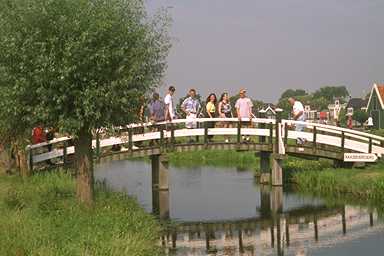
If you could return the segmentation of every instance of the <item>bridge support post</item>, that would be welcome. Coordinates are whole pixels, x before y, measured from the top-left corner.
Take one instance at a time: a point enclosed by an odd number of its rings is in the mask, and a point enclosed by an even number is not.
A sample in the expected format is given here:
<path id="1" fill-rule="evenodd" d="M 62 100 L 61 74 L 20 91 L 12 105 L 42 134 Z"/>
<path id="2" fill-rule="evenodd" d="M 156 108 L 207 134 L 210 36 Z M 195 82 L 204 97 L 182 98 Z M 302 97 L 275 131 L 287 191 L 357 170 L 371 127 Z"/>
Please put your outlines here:
<path id="1" fill-rule="evenodd" d="M 166 155 L 151 155 L 152 169 L 152 209 L 153 213 L 161 219 L 169 219 L 169 178 L 168 163 L 168 159 Z"/>
<path id="2" fill-rule="evenodd" d="M 157 190 L 153 189 L 152 192 L 152 211 L 154 215 L 159 217 L 161 220 L 165 220 L 169 219 L 169 190 Z"/>
<path id="3" fill-rule="evenodd" d="M 283 209 L 283 187 L 279 186 L 281 187 L 272 187 L 271 192 L 271 210 L 273 215 L 275 215 L 281 213 Z"/>
<path id="4" fill-rule="evenodd" d="M 153 189 L 162 190 L 168 190 L 169 188 L 169 178 L 168 163 L 168 159 L 166 155 L 153 155 L 152 157 L 151 155 L 152 169 L 152 187 Z"/>
<path id="5" fill-rule="evenodd" d="M 260 212 L 262 217 L 264 217 L 269 218 L 271 215 L 271 194 L 269 185 L 260 185 Z"/>
<path id="6" fill-rule="evenodd" d="M 271 170 L 270 165 L 270 155 L 272 155 L 268 152 L 262 151 L 260 153 L 260 172 L 261 170 L 260 183 L 263 184 L 269 184 L 271 175 L 270 174 Z"/>
<path id="7" fill-rule="evenodd" d="M 273 148 L 273 152 L 274 152 L 273 156 L 272 165 L 272 174 L 271 180 L 272 186 L 282 186 L 283 184 L 283 160 L 285 157 L 284 152 L 285 151 L 281 149 L 285 146 L 280 144 L 283 143 L 282 137 L 281 124 L 281 111 L 278 111 L 276 116 L 275 135 L 275 144 Z"/>
<path id="8" fill-rule="evenodd" d="M 275 154 L 274 155 L 272 159 L 272 175 L 271 180 L 272 186 L 282 186 L 283 184 L 283 156 Z"/>

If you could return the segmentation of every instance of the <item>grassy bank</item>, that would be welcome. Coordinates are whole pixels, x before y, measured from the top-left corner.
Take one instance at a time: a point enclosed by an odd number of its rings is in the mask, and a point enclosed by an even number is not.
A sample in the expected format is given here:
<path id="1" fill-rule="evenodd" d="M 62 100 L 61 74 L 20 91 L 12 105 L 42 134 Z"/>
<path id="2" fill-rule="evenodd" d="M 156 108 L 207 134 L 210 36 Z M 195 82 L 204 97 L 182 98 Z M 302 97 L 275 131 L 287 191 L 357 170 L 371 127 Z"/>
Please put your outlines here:
<path id="1" fill-rule="evenodd" d="M 74 181 L 68 173 L 52 173 L 40 174 L 24 180 L 16 176 L 0 176 L 0 255 L 112 255 L 147 256 L 159 255 L 159 251 L 156 246 L 159 235 L 160 228 L 156 220 L 141 209 L 135 201 L 122 194 L 108 192 L 101 187 L 97 187 L 96 192 L 95 207 L 91 209 L 82 208 L 75 199 L 75 186 Z"/>
<path id="2" fill-rule="evenodd" d="M 290 156 L 284 164 L 284 174 L 286 179 L 296 184 L 297 188 L 302 192 L 311 193 L 323 196 L 339 196 L 348 197 L 352 199 L 376 201 L 384 200 L 384 162 L 367 166 L 364 168 L 342 169 L 334 169 L 332 165 L 332 161 L 324 160 L 301 160 Z M 216 166 L 226 166 L 250 168 L 258 171 L 259 158 L 255 156 L 254 152 L 218 151 L 207 151 L 203 150 L 201 151 L 182 153 L 174 153 L 170 154 L 170 162 L 175 165 L 182 165 L 197 166 L 201 165 Z"/>
<path id="3" fill-rule="evenodd" d="M 320 168 L 320 170 L 310 169 L 293 173 L 292 177 L 292 181 L 297 184 L 298 189 L 304 192 L 309 192 L 321 195 L 340 196 L 346 196 L 352 199 L 354 198 L 360 200 L 369 200 L 375 202 L 382 202 L 384 199 L 384 163 L 381 162 L 375 165 L 370 165 L 361 169 L 356 168 L 350 169 L 342 169 Z"/>
<path id="4" fill-rule="evenodd" d="M 202 165 L 223 167 L 228 166 L 235 167 L 257 169 L 258 165 L 259 158 L 256 157 L 254 152 L 239 152 L 232 150 L 225 151 L 221 150 L 202 150 L 200 151 L 196 151 L 184 153 L 170 153 L 169 156 L 170 163 L 176 166 L 200 166 Z"/>
<path id="5" fill-rule="evenodd" d="M 176 166 L 203 166 L 201 165 L 212 166 L 225 167 L 227 166 L 254 169 L 257 173 L 259 169 L 260 158 L 253 152 L 229 150 L 228 151 L 218 150 L 203 150 L 199 151 L 195 151 L 183 153 L 175 152 L 177 153 L 169 153 L 169 159 L 171 163 Z M 284 168 L 289 173 L 308 170 L 321 170 L 328 167 L 331 167 L 331 162 L 326 160 L 314 161 L 308 161 L 290 157 L 284 164 Z"/>

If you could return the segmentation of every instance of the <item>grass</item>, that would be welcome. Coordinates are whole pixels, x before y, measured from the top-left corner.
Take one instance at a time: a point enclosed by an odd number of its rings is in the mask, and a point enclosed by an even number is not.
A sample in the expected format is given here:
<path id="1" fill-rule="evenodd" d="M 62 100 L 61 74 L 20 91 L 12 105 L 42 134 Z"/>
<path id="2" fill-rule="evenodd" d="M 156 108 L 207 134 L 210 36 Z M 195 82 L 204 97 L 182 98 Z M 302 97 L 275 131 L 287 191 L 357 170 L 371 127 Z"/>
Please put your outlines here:
<path id="1" fill-rule="evenodd" d="M 371 133 L 379 136 L 383 136 L 384 138 L 384 129 L 377 129 L 379 130 L 374 130 L 370 131 Z"/>
<path id="2" fill-rule="evenodd" d="M 151 216 L 143 211 L 135 201 L 122 194 L 109 192 L 98 185 L 95 192 L 95 205 L 93 209 L 84 208 L 78 204 L 75 198 L 75 186 L 73 178 L 69 174 L 61 172 L 51 173 L 39 174 L 24 180 L 16 176 L 0 176 L 0 255 L 110 255 L 149 256 L 162 254 L 157 246 L 160 229 L 158 222 Z"/>
<path id="3" fill-rule="evenodd" d="M 169 156 L 170 163 L 176 166 L 203 166 L 201 165 L 209 166 L 214 166 L 223 167 L 227 166 L 245 168 L 250 168 L 254 169 L 258 167 L 259 158 L 255 156 L 255 152 L 240 152 L 232 150 L 222 151 L 224 150 L 202 150 L 200 151 L 196 151 L 184 153 L 170 153 Z"/>
<path id="4" fill-rule="evenodd" d="M 318 170 L 314 169 L 310 169 L 303 171 L 295 172 L 292 176 L 292 181 L 297 184 L 298 189 L 301 191 L 314 193 L 319 195 L 346 196 L 353 199 L 366 200 L 382 203 L 384 199 L 384 163 L 381 162 L 375 165 L 370 165 L 362 169 L 355 168 L 351 169 L 337 169 L 325 168 Z"/>

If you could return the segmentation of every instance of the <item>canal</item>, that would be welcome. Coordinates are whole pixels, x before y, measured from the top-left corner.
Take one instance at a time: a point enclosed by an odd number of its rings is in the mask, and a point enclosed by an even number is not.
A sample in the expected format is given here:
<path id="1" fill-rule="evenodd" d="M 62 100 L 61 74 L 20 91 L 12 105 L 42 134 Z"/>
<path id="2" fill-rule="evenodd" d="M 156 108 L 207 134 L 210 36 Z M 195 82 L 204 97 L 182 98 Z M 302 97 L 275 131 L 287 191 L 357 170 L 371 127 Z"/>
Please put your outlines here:
<path id="1" fill-rule="evenodd" d="M 164 247 L 167 255 L 188 255 L 192 256 L 209 255 L 328 255 L 381 255 L 384 250 L 384 225 L 375 209 L 349 205 L 346 202 L 330 206 L 323 199 L 300 194 L 289 188 L 272 188 L 258 184 L 253 175 L 253 171 L 229 167 L 216 168 L 205 166 L 189 168 L 170 167 L 170 191 L 152 191 L 151 164 L 143 161 L 116 161 L 100 164 L 96 168 L 95 177 L 113 190 L 123 192 L 135 197 L 145 210 L 154 214 L 167 224 L 159 243 Z"/>

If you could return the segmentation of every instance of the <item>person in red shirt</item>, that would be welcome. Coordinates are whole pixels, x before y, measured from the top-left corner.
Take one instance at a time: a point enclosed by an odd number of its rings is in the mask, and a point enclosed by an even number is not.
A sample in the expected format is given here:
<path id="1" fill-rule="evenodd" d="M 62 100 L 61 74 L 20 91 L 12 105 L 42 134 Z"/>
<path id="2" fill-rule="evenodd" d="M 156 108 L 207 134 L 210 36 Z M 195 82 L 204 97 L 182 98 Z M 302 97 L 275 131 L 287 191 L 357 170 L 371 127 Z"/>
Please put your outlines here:
<path id="1" fill-rule="evenodd" d="M 38 144 L 46 141 L 46 137 L 44 129 L 42 125 L 40 123 L 37 127 L 33 128 L 32 133 L 32 143 L 34 144 Z"/>

